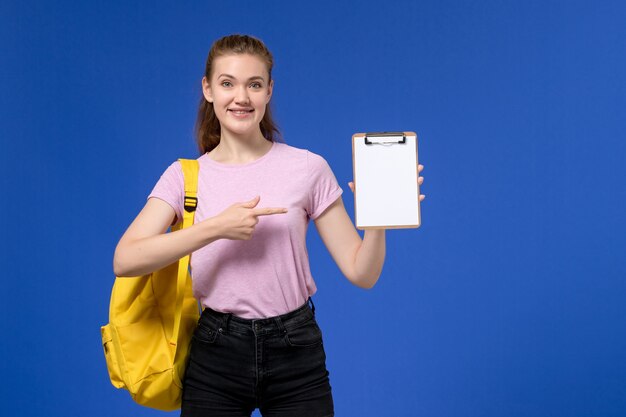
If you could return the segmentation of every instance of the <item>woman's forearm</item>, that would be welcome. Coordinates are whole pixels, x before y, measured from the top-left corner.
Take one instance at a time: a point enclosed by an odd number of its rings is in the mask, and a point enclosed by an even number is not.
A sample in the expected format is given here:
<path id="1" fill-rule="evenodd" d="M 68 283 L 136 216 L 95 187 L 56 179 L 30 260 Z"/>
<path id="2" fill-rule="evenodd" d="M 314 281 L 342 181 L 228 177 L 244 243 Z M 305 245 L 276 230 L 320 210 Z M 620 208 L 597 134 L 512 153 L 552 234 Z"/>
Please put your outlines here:
<path id="1" fill-rule="evenodd" d="M 376 283 L 382 271 L 385 258 L 385 229 L 369 229 L 365 231 L 363 240 L 356 254 L 355 265 L 355 280 L 354 284 L 363 288 L 372 288 Z"/>
<path id="2" fill-rule="evenodd" d="M 211 218 L 184 229 L 136 240 L 128 243 L 118 244 L 115 251 L 113 265 L 115 275 L 127 277 L 138 276 L 153 272 L 174 262 L 200 248 L 218 239 L 219 235 L 218 227 L 213 220 Z"/>

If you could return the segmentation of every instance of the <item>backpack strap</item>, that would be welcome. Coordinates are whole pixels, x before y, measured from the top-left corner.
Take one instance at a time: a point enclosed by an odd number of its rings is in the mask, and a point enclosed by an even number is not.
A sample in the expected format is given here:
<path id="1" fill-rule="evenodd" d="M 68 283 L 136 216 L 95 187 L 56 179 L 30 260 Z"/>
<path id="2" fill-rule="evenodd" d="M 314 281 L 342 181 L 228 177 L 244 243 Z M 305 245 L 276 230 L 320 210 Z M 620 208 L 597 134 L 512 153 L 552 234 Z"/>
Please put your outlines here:
<path id="1" fill-rule="evenodd" d="M 181 164 L 184 177 L 185 187 L 183 218 L 182 227 L 176 228 L 176 230 L 192 226 L 194 222 L 195 211 L 197 206 L 197 190 L 198 182 L 199 164 L 197 160 L 179 158 Z M 180 328 L 185 290 L 189 270 L 190 254 L 189 254 L 179 260 L 178 268 L 177 283 L 176 302 L 173 329 L 171 336 L 170 345 L 176 346 L 177 341 Z"/>

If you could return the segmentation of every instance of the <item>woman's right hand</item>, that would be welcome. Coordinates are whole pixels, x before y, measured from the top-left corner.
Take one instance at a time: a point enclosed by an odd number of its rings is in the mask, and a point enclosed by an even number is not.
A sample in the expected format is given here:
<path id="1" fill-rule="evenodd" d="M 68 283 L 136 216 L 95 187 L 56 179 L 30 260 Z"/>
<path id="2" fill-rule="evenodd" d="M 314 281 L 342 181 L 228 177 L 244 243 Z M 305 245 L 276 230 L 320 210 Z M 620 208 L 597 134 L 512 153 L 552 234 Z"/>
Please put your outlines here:
<path id="1" fill-rule="evenodd" d="M 255 208 L 260 200 L 260 196 L 257 196 L 251 200 L 246 202 L 233 204 L 218 215 L 212 218 L 219 226 L 221 238 L 236 240 L 247 240 L 251 239 L 255 227 L 259 221 L 258 217 L 262 216 L 287 213 L 287 208 Z"/>

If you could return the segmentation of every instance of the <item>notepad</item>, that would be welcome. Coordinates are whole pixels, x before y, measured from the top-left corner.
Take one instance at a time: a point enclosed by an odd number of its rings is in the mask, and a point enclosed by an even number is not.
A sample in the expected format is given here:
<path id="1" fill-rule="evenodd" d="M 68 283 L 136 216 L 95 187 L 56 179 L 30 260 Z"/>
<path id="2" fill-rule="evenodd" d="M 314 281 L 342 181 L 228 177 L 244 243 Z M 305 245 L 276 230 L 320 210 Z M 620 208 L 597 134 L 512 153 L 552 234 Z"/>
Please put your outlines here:
<path id="1" fill-rule="evenodd" d="M 417 135 L 413 132 L 378 132 L 374 133 L 357 133 L 352 136 L 353 152 L 353 169 L 355 188 L 355 215 L 356 227 L 361 230 L 387 228 L 417 228 L 421 225 L 420 206 L 419 201 Z"/>

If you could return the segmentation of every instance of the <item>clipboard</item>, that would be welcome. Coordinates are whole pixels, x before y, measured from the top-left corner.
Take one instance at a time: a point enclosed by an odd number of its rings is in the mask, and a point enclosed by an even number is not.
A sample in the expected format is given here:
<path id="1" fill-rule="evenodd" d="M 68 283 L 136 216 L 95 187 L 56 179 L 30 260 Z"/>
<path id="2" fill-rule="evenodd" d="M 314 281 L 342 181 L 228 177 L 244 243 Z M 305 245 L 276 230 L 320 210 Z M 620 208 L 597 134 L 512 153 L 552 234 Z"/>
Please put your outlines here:
<path id="1" fill-rule="evenodd" d="M 355 186 L 355 215 L 356 227 L 361 230 L 374 229 L 419 228 L 421 222 L 419 198 L 417 136 L 416 132 L 375 132 L 373 133 L 357 133 L 352 136 L 353 158 L 353 175 Z"/>

